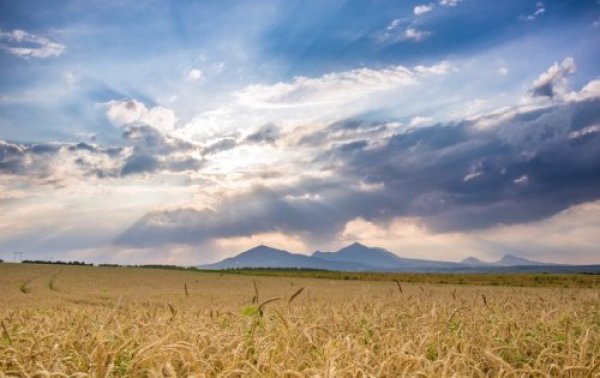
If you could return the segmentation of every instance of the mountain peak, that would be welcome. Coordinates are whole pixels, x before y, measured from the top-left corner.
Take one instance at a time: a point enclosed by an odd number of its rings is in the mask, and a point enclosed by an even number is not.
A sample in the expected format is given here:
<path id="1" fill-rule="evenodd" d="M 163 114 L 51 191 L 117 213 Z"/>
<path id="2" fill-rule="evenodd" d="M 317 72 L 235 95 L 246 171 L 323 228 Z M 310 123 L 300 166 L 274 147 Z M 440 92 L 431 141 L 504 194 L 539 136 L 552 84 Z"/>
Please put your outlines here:
<path id="1" fill-rule="evenodd" d="M 459 262 L 460 264 L 476 266 L 485 265 L 489 264 L 475 257 L 471 256 L 464 259 Z"/>
<path id="2" fill-rule="evenodd" d="M 512 266 L 538 265 L 541 265 L 542 263 L 535 261 L 530 260 L 522 257 L 511 254 L 505 254 L 501 259 L 496 262 L 497 265 Z"/>
<path id="3" fill-rule="evenodd" d="M 345 247 L 341 248 L 338 252 L 349 251 L 365 251 L 380 250 L 380 248 L 372 247 L 367 246 L 358 242 L 355 242 Z"/>
<path id="4" fill-rule="evenodd" d="M 355 242 L 351 244 L 346 247 L 357 247 L 370 248 L 358 242 Z"/>
<path id="5" fill-rule="evenodd" d="M 257 246 L 243 252 L 240 254 L 249 255 L 274 254 L 284 254 L 289 253 L 289 252 L 281 250 L 261 244 Z"/>

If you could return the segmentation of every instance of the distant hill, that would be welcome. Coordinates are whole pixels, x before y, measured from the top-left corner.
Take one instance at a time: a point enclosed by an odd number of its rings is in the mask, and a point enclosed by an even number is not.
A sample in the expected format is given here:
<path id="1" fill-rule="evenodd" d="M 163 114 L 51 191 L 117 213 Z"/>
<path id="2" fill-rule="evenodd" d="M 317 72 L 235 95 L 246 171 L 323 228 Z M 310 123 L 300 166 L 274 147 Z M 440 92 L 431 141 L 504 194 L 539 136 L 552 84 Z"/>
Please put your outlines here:
<path id="1" fill-rule="evenodd" d="M 489 267 L 503 267 L 526 266 L 538 266 L 555 265 L 557 264 L 545 263 L 531 260 L 521 257 L 509 254 L 505 255 L 499 260 L 492 262 L 486 262 L 474 257 L 468 257 L 460 261 L 459 264 L 464 265 L 470 266 Z"/>
<path id="2" fill-rule="evenodd" d="M 545 271 L 552 272 L 572 271 L 576 266 L 543 263 L 512 255 L 506 255 L 496 262 L 486 262 L 474 257 L 469 257 L 459 262 L 404 258 L 382 248 L 369 247 L 358 243 L 354 243 L 335 252 L 326 252 L 316 251 L 311 256 L 294 253 L 261 245 L 216 263 L 199 266 L 199 268 L 213 270 L 251 268 L 280 268 L 313 269 L 347 271 L 398 272 L 500 272 L 513 271 L 526 272 L 530 271 L 541 272 Z"/>
<path id="3" fill-rule="evenodd" d="M 509 254 L 507 254 L 501 259 L 495 262 L 494 265 L 503 266 L 523 266 L 544 265 L 555 265 L 553 264 L 548 264 L 527 259 Z"/>
<path id="4" fill-rule="evenodd" d="M 403 258 L 382 248 L 378 248 L 368 247 L 359 243 L 354 243 L 335 252 L 315 252 L 312 256 L 324 260 L 340 262 L 350 262 L 364 266 L 366 270 L 391 271 L 423 271 L 458 268 L 458 263 L 430 260 Z"/>
<path id="5" fill-rule="evenodd" d="M 473 257 L 467 257 L 459 262 L 459 264 L 463 265 L 474 266 L 485 266 L 492 265 L 491 263 L 487 262 L 485 262 L 477 258 Z"/>
<path id="6" fill-rule="evenodd" d="M 224 269 L 247 268 L 294 268 L 315 269 L 338 270 L 360 271 L 362 267 L 350 262 L 344 262 L 340 263 L 318 259 L 313 257 L 300 254 L 296 254 L 262 245 L 256 247 L 241 253 L 234 257 L 228 258 L 216 263 L 200 266 L 200 268 L 207 269 Z"/>

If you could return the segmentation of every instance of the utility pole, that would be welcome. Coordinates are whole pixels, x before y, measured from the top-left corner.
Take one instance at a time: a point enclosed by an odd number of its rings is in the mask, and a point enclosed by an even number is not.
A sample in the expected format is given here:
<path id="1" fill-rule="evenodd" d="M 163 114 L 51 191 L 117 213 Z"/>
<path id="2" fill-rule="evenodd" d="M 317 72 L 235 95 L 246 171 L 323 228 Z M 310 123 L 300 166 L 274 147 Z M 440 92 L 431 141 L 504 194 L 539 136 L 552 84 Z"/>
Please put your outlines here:
<path id="1" fill-rule="evenodd" d="M 23 252 L 14 252 L 14 261 L 17 262 L 21 262 L 23 258 Z"/>

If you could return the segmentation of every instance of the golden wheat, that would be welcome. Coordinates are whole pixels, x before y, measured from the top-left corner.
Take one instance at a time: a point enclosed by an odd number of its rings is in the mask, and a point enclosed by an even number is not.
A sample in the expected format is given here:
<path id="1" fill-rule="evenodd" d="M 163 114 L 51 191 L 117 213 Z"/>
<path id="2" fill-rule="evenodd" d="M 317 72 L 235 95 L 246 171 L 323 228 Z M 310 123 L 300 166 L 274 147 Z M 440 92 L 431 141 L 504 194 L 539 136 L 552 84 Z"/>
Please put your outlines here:
<path id="1" fill-rule="evenodd" d="M 65 267 L 60 273 L 60 291 L 52 290 L 47 283 L 57 274 L 50 265 L 1 264 L 0 269 L 0 376 L 39 377 L 103 377 L 126 376 L 175 377 L 187 376 L 206 377 L 276 376 L 309 377 L 487 376 L 600 377 L 600 297 L 597 289 L 518 288 L 351 281 L 304 278 L 260 277 L 179 271 L 88 267 Z M 25 279 L 28 292 L 20 290 Z"/>

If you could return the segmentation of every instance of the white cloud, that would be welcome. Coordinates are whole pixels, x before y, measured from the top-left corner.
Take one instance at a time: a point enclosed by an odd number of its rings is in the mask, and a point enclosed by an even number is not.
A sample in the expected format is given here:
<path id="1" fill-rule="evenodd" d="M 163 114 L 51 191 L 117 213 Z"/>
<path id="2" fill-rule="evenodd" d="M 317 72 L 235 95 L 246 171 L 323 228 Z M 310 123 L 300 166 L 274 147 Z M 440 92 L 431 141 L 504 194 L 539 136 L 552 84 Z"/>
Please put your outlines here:
<path id="1" fill-rule="evenodd" d="M 146 124 L 156 128 L 164 132 L 170 132 L 174 130 L 177 119 L 173 110 L 160 106 L 156 106 L 149 109 L 142 103 L 134 99 L 127 100 L 114 100 L 110 101 L 106 104 L 107 110 L 106 114 L 109 120 L 116 126 L 120 127 L 136 123 Z"/>
<path id="2" fill-rule="evenodd" d="M 497 73 L 502 76 L 506 76 L 508 73 L 509 72 L 507 67 L 503 66 L 499 68 L 498 67 Z"/>
<path id="3" fill-rule="evenodd" d="M 424 126 L 430 124 L 434 121 L 432 117 L 427 117 L 417 116 L 412 118 L 409 124 L 410 127 L 415 127 Z"/>
<path id="4" fill-rule="evenodd" d="M 413 11 L 415 15 L 419 16 L 420 15 L 430 12 L 433 8 L 433 4 L 423 4 L 421 5 L 415 6 Z"/>
<path id="5" fill-rule="evenodd" d="M 575 139 L 588 135 L 600 132 L 600 124 L 596 124 L 594 125 L 588 126 L 583 128 L 579 130 L 573 131 L 568 134 L 569 139 Z"/>
<path id="6" fill-rule="evenodd" d="M 402 31 L 398 30 L 402 26 L 406 24 L 406 20 L 399 19 L 395 19 L 389 24 L 388 24 L 384 32 L 376 34 L 374 40 L 378 44 L 391 44 L 406 41 L 420 42 L 426 39 L 432 34 L 430 31 L 420 30 L 413 26 L 408 26 Z M 417 8 L 422 11 L 419 7 L 415 7 L 415 12 L 417 12 Z"/>
<path id="7" fill-rule="evenodd" d="M 382 182 L 367 182 L 360 180 L 358 186 L 358 190 L 365 192 L 370 192 L 377 191 L 381 190 L 385 188 L 385 184 Z"/>
<path id="8" fill-rule="evenodd" d="M 464 0 L 440 0 L 439 3 L 440 5 L 445 6 L 449 6 L 453 7 L 457 5 Z"/>
<path id="9" fill-rule="evenodd" d="M 415 71 L 422 74 L 427 74 L 442 75 L 447 73 L 452 70 L 457 71 L 457 68 L 448 62 L 447 61 L 443 61 L 439 63 L 431 66 L 416 65 L 414 68 Z"/>
<path id="10" fill-rule="evenodd" d="M 545 7 L 543 3 L 544 2 L 536 2 L 536 7 L 534 12 L 528 15 L 523 15 L 519 18 L 526 21 L 532 21 L 536 19 L 536 18 L 544 13 L 545 13 Z"/>
<path id="11" fill-rule="evenodd" d="M 301 195 L 293 195 L 289 194 L 284 197 L 288 201 L 293 201 L 291 202 L 298 201 L 320 201 L 323 199 L 320 194 L 316 193 L 305 193 Z"/>
<path id="12" fill-rule="evenodd" d="M 598 80 L 593 80 L 589 82 L 578 92 L 573 92 L 569 93 L 566 97 L 567 100 L 578 101 L 600 96 L 600 79 L 596 79 Z"/>
<path id="13" fill-rule="evenodd" d="M 235 94 L 241 103 L 251 107 L 296 106 L 341 103 L 361 98 L 377 92 L 385 91 L 417 83 L 414 72 L 404 66 L 393 66 L 378 70 L 364 68 L 341 72 L 330 73 L 317 78 L 297 77 L 291 82 L 282 82 L 272 85 L 252 85 L 245 88 Z"/>
<path id="14" fill-rule="evenodd" d="M 186 78 L 187 81 L 191 82 L 200 81 L 204 79 L 204 76 L 202 71 L 198 69 L 195 68 L 190 70 Z"/>
<path id="15" fill-rule="evenodd" d="M 514 183 L 517 184 L 524 185 L 528 184 L 529 180 L 529 178 L 527 175 L 523 175 L 513 180 Z"/>
<path id="16" fill-rule="evenodd" d="M 267 245 L 271 247 L 296 252 L 304 252 L 310 250 L 299 235 L 289 234 L 278 232 L 268 232 L 247 236 L 214 239 L 214 244 L 220 258 L 230 257 L 242 251 L 261 245 Z"/>
<path id="17" fill-rule="evenodd" d="M 25 58 L 43 58 L 61 55 L 65 49 L 64 45 L 44 37 L 29 33 L 22 30 L 16 29 L 10 32 L 0 31 L 0 49 L 1 49 L 13 55 Z"/>
<path id="18" fill-rule="evenodd" d="M 411 100 L 415 100 L 410 94 L 415 93 L 430 80 L 437 80 L 442 75 L 457 71 L 453 63 L 442 61 L 429 66 L 419 65 L 414 67 L 394 66 L 379 68 L 361 68 L 347 71 L 333 72 L 321 76 L 309 77 L 300 76 L 287 81 L 270 84 L 257 83 L 241 89 L 233 94 L 231 102 L 200 114 L 177 130 L 177 135 L 184 140 L 205 142 L 209 139 L 228 137 L 241 128 L 258 127 L 267 123 L 275 123 L 285 133 L 300 127 L 304 130 L 310 125 L 318 127 L 350 117 L 375 107 L 382 108 L 397 108 L 399 99 L 408 99 L 401 105 L 408 114 L 419 114 L 423 110 L 419 109 L 406 110 Z M 405 117 L 406 113 L 398 115 L 398 119 Z"/>
<path id="19" fill-rule="evenodd" d="M 390 31 L 395 29 L 399 27 L 402 23 L 402 20 L 398 19 L 394 19 L 386 28 L 386 30 Z"/>
<path id="20" fill-rule="evenodd" d="M 500 258 L 507 251 L 526 257 L 542 261 L 566 263 L 596 264 L 600 262 L 597 252 L 598 238 L 597 231 L 600 226 L 600 202 L 596 201 L 574 206 L 551 217 L 540 221 L 509 226 L 503 225 L 470 233 L 432 233 L 421 219 L 412 217 L 395 218 L 389 223 L 380 224 L 357 218 L 347 223 L 339 238 L 342 243 L 358 241 L 367 245 L 384 247 L 405 257 L 421 257 L 431 259 L 457 260 L 472 255 L 489 261 Z M 528 180 L 527 176 L 522 176 L 515 180 L 516 184 L 525 185 Z"/>
<path id="21" fill-rule="evenodd" d="M 405 30 L 404 35 L 404 40 L 410 40 L 415 42 L 419 42 L 424 40 L 430 36 L 431 32 L 423 30 L 419 30 L 415 28 L 411 27 L 410 27 Z"/>
<path id="22" fill-rule="evenodd" d="M 347 223 L 339 237 L 342 245 L 352 242 L 359 242 L 370 246 L 383 247 L 404 257 L 449 260 L 464 258 L 471 255 L 479 255 L 478 246 L 465 235 L 458 233 L 432 234 L 423 222 L 417 218 L 405 217 L 407 218 L 396 218 L 386 224 L 378 224 L 361 218 L 357 218 Z"/>

